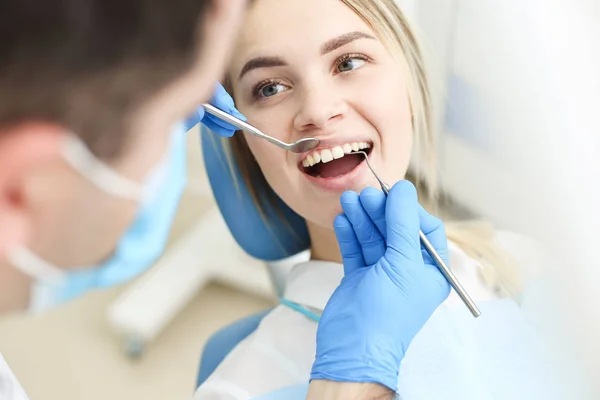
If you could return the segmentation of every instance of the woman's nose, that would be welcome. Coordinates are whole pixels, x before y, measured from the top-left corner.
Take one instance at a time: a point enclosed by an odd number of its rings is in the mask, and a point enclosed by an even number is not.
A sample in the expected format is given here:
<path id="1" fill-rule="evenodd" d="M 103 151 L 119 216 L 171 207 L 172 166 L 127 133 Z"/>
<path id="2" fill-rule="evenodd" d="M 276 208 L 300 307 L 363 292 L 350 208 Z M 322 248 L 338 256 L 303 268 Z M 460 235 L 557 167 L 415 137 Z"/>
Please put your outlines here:
<path id="1" fill-rule="evenodd" d="M 320 84 L 313 87 L 304 93 L 301 99 L 299 109 L 294 121 L 294 127 L 297 131 L 318 130 L 326 128 L 329 122 L 342 118 L 345 112 L 345 104 L 338 91 L 332 87 L 325 84 Z"/>

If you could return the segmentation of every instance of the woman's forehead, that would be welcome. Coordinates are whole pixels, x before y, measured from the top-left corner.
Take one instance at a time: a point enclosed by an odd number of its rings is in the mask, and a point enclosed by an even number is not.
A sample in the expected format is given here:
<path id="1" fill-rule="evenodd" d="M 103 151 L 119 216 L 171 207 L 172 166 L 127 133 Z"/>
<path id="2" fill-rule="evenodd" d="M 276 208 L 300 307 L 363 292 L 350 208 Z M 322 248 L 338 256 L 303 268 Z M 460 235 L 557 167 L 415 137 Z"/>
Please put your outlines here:
<path id="1" fill-rule="evenodd" d="M 245 60 L 252 57 L 276 55 L 318 53 L 325 42 L 341 35 L 357 31 L 361 31 L 376 36 L 366 23 L 355 13 L 342 2 L 337 0 L 255 0 L 248 13 L 236 49 L 232 64 L 233 69 L 240 69 Z"/>

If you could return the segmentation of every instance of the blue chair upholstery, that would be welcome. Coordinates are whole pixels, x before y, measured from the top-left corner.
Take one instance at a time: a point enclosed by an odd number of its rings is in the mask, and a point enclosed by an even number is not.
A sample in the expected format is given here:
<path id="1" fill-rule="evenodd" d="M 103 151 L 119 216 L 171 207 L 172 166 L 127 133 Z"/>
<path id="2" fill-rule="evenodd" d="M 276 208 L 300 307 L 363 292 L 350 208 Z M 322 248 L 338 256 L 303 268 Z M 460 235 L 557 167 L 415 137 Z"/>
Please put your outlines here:
<path id="1" fill-rule="evenodd" d="M 207 342 L 204 348 L 200 363 L 196 386 L 199 387 L 213 372 L 235 346 L 251 334 L 258 326 L 263 318 L 271 310 L 267 310 L 243 319 L 225 327 L 213 335 Z"/>
<path id="2" fill-rule="evenodd" d="M 274 193 L 269 193 L 279 201 L 279 210 L 266 209 L 264 217 L 259 211 L 241 177 L 239 167 L 229 162 L 230 155 L 226 140 L 202 127 L 201 141 L 204 163 L 215 199 L 227 225 L 233 236 L 242 249 L 252 257 L 266 261 L 278 261 L 300 253 L 309 248 L 310 243 L 305 221 L 280 200 Z M 205 346 L 202 354 L 197 382 L 198 386 L 205 381 L 233 348 L 255 330 L 268 310 L 232 324 L 219 331 L 211 337 Z"/>
<path id="3" fill-rule="evenodd" d="M 252 257 L 266 261 L 276 261 L 295 255 L 309 248 L 310 243 L 307 229 L 304 219 L 293 211 L 272 192 L 268 194 L 260 193 L 265 197 L 270 195 L 277 199 L 279 211 L 272 209 L 265 210 L 266 216 L 262 216 L 253 200 L 247 187 L 243 181 L 238 166 L 229 162 L 230 156 L 227 146 L 226 141 L 231 139 L 223 139 L 202 127 L 201 141 L 205 166 L 215 199 L 227 225 L 233 236 L 242 249 Z"/>

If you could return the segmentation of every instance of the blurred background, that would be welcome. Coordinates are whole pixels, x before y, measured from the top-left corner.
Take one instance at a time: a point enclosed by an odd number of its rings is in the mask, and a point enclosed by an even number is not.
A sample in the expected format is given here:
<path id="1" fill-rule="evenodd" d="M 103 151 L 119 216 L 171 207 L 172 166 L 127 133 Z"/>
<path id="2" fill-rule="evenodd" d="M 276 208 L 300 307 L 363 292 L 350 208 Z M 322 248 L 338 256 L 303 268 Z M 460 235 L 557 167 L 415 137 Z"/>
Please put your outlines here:
<path id="1" fill-rule="evenodd" d="M 541 265 L 543 279 L 527 291 L 539 322 L 571 358 L 576 374 L 600 377 L 600 302 L 595 294 L 600 277 L 597 249 L 600 232 L 600 0 L 505 0 L 398 0 L 424 37 L 438 92 L 435 100 L 438 105 L 440 172 L 443 187 L 455 201 L 441 212 L 456 219 L 469 214 L 483 217 L 503 229 L 518 232 L 540 241 L 548 249 L 549 261 Z M 216 207 L 203 167 L 197 127 L 188 133 L 188 187 L 180 205 L 165 255 L 141 276 L 122 287 L 89 293 L 76 301 L 37 316 L 12 316 L 0 320 L 0 350 L 33 399 L 130 399 L 189 398 L 193 392 L 201 348 L 212 333 L 231 322 L 274 305 L 282 282 L 295 260 L 266 264 L 244 255 L 230 235 Z M 597 398 L 590 387 L 589 398 Z M 61 384 L 67 376 L 70 386 Z"/>

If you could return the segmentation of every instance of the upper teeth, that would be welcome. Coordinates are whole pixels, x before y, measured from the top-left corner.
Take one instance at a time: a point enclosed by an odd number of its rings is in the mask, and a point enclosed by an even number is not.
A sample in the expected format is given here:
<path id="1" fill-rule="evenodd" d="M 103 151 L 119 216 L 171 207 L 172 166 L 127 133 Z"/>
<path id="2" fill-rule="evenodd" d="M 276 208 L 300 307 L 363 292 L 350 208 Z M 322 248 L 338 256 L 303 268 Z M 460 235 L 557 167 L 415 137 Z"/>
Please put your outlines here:
<path id="1" fill-rule="evenodd" d="M 348 143 L 328 149 L 319 150 L 311 152 L 302 162 L 303 167 L 310 167 L 320 162 L 326 163 L 336 159 L 342 158 L 346 154 L 364 149 L 370 148 L 372 146 L 366 142 L 351 142 L 353 143 Z"/>

